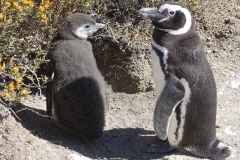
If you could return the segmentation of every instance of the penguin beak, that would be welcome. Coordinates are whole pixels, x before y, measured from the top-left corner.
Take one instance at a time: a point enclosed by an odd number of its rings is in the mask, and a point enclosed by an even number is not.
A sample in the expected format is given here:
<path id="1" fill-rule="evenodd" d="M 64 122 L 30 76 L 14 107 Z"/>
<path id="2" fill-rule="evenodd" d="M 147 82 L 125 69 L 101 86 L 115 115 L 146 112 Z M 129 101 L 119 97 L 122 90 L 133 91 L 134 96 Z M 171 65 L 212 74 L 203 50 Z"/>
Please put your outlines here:
<path id="1" fill-rule="evenodd" d="M 102 29 L 106 29 L 107 28 L 107 24 L 100 23 L 96 23 L 95 26 L 96 31 L 97 30 Z"/>
<path id="2" fill-rule="evenodd" d="M 140 16 L 151 19 L 152 20 L 157 21 L 161 21 L 168 18 L 168 11 L 167 9 L 165 10 L 161 13 L 159 12 L 157 8 L 143 8 L 139 10 L 139 12 Z"/>

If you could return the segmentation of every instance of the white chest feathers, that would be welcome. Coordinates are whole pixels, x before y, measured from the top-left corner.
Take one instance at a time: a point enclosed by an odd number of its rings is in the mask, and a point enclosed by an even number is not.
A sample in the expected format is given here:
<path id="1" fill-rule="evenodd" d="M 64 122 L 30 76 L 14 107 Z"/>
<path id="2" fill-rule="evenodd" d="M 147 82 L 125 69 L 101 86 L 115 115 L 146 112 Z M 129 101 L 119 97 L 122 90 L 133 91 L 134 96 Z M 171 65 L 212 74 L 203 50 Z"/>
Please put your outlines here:
<path id="1" fill-rule="evenodd" d="M 165 76 L 160 64 L 160 60 L 155 51 L 153 49 L 151 52 L 152 64 L 153 74 L 155 86 L 157 94 L 157 96 L 158 98 L 165 84 Z"/>
<path id="2" fill-rule="evenodd" d="M 167 74 L 167 69 L 168 65 L 167 64 L 168 55 L 168 51 L 165 47 L 159 46 L 161 45 L 156 44 L 154 40 L 152 40 L 152 44 L 155 48 L 163 53 L 163 57 L 159 57 L 153 49 L 151 52 L 152 64 L 153 74 L 155 85 L 157 94 L 157 98 L 159 96 L 165 84 L 165 77 L 164 70 Z M 160 62 L 160 58 L 162 58 L 165 67 L 163 69 L 161 66 Z"/>
<path id="3" fill-rule="evenodd" d="M 190 101 L 190 97 L 191 91 L 189 86 L 188 83 L 185 78 L 181 78 L 181 82 L 183 85 L 185 90 L 185 94 L 184 97 L 181 102 L 180 107 L 180 123 L 178 123 L 177 116 L 176 112 L 174 111 L 170 118 L 170 120 L 168 128 L 168 139 L 169 143 L 173 146 L 177 146 L 179 142 L 181 142 L 183 136 L 185 121 L 186 112 L 187 108 L 186 108 L 189 101 Z M 167 61 L 168 57 L 168 52 L 167 48 L 157 44 L 152 38 L 152 44 L 154 48 L 162 52 L 163 53 L 162 57 L 159 57 L 153 49 L 151 53 L 152 61 L 153 75 L 155 83 L 155 85 L 157 93 L 158 98 L 166 82 L 165 81 L 165 76 L 164 72 L 167 73 L 168 65 Z M 160 62 L 160 58 L 162 58 L 162 60 L 164 68 L 162 68 Z"/>

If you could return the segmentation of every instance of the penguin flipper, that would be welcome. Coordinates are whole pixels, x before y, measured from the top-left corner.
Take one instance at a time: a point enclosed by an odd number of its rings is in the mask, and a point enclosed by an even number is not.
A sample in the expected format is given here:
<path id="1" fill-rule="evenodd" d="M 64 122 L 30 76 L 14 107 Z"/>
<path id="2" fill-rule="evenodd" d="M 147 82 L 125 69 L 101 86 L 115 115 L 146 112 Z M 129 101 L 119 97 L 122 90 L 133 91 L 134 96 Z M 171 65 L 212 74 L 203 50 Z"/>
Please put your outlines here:
<path id="1" fill-rule="evenodd" d="M 184 96 L 185 92 L 184 86 L 183 85 L 179 79 L 173 75 L 169 73 L 166 76 L 166 82 L 164 87 L 159 97 L 158 97 L 154 113 L 154 128 L 157 135 L 160 139 L 165 140 L 167 139 L 168 131 L 168 129 L 171 117 L 175 109 L 182 100 Z"/>

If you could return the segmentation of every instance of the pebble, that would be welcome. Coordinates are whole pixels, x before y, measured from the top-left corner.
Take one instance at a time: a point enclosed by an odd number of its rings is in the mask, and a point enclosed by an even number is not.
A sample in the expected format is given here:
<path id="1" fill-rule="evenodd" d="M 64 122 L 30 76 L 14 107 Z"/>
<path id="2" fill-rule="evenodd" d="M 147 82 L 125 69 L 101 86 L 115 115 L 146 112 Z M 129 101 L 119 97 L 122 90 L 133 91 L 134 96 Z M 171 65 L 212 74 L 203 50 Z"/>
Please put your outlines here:
<path id="1" fill-rule="evenodd" d="M 128 44 L 128 39 L 125 37 L 121 37 L 120 40 L 123 44 Z"/>
<path id="2" fill-rule="evenodd" d="M 240 36 L 235 36 L 234 40 L 239 43 L 240 43 Z"/>
<path id="3" fill-rule="evenodd" d="M 211 37 L 207 37 L 207 40 L 210 41 L 211 41 Z"/>
<path id="4" fill-rule="evenodd" d="M 236 14 L 236 16 L 239 20 L 240 19 L 240 12 Z"/>
<path id="5" fill-rule="evenodd" d="M 206 50 L 208 51 L 205 53 L 210 54 L 212 53 L 212 50 Z"/>

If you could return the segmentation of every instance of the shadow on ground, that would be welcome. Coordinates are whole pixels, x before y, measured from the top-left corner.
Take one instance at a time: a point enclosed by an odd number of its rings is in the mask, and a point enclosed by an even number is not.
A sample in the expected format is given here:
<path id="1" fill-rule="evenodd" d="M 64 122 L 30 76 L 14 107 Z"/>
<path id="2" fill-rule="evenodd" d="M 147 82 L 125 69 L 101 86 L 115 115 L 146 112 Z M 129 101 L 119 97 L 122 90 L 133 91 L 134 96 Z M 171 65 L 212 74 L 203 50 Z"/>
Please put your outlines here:
<path id="1" fill-rule="evenodd" d="M 91 141 L 91 142 L 83 140 L 68 134 L 59 128 L 52 124 L 48 117 L 46 116 L 46 112 L 47 111 L 29 107 L 21 104 L 20 105 L 13 107 L 13 109 L 21 120 L 20 122 L 24 128 L 30 131 L 33 135 L 45 140 L 56 145 L 59 145 L 69 149 L 77 152 L 87 157 L 94 159 L 105 159 L 103 158 L 112 159 L 151 159 L 155 158 L 160 159 L 167 155 L 165 154 L 154 154 L 146 152 L 150 144 L 154 143 L 158 141 L 158 139 L 155 135 L 154 131 L 146 130 L 139 128 L 120 128 L 109 130 L 104 131 L 104 136 L 95 141 Z M 168 154 L 168 155 L 172 154 L 177 155 L 188 155 L 193 156 L 190 154 L 178 151 L 174 151 L 176 152 Z"/>

